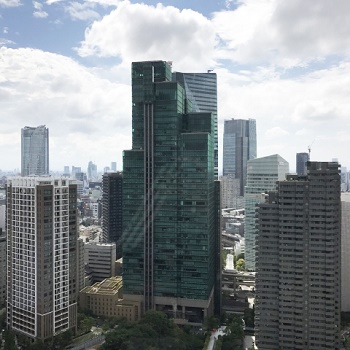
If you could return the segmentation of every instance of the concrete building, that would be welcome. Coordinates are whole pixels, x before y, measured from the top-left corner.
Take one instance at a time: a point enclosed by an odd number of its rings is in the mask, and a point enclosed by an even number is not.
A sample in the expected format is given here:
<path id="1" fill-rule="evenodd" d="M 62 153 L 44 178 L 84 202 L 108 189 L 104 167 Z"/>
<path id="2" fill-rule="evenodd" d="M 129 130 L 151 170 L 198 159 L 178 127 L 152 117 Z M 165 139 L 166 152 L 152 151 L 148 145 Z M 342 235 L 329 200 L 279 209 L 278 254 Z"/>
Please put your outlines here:
<path id="1" fill-rule="evenodd" d="M 264 201 L 265 197 L 262 194 L 275 189 L 277 181 L 285 179 L 286 174 L 289 172 L 289 163 L 279 155 L 273 155 L 249 160 L 247 164 L 247 184 L 245 188 L 245 206 L 244 204 L 245 212 L 245 266 L 248 271 L 255 271 L 255 253 L 256 249 L 255 245 L 256 237 L 256 212 L 257 204 Z"/>
<path id="2" fill-rule="evenodd" d="M 36 127 L 31 127 L 25 126 L 21 131 L 21 176 L 38 175 L 45 175 L 49 174 L 49 130 L 44 125 Z"/>
<path id="3" fill-rule="evenodd" d="M 303 153 L 296 153 L 296 171 L 297 175 L 306 175 L 307 173 L 307 169 L 306 164 L 309 160 L 309 153 L 305 152 Z"/>
<path id="4" fill-rule="evenodd" d="M 231 120 L 225 120 L 224 123 L 223 148 L 223 176 L 231 175 L 240 180 L 240 196 L 244 196 L 244 188 L 246 184 L 247 168 L 247 164 L 248 160 L 256 158 L 257 154 L 256 122 L 254 119 L 243 120 L 231 118 Z"/>
<path id="5" fill-rule="evenodd" d="M 82 290 L 85 286 L 85 251 L 84 247 L 85 247 L 84 241 L 82 238 L 78 238 L 77 243 L 77 266 L 78 278 L 77 276 L 78 284 L 78 291 Z"/>
<path id="6" fill-rule="evenodd" d="M 277 191 L 268 193 L 266 203 L 259 204 L 256 267 L 255 331 L 256 343 L 260 350 L 313 350 L 340 349 L 341 273 L 341 217 L 339 164 L 332 162 L 307 162 L 307 176 L 288 175 L 286 180 L 277 182 Z"/>
<path id="7" fill-rule="evenodd" d="M 221 185 L 221 205 L 223 209 L 228 208 L 239 209 L 244 207 L 244 196 L 240 196 L 240 179 L 235 178 L 234 175 L 229 175 L 220 177 Z"/>
<path id="8" fill-rule="evenodd" d="M 208 112 L 193 112 L 191 107 L 194 103 L 181 82 L 172 80 L 171 65 L 163 61 L 149 61 L 147 62 L 133 62 L 132 67 L 132 149 L 124 151 L 123 166 L 123 284 L 125 300 L 132 300 L 142 302 L 144 311 L 157 309 L 166 313 L 177 322 L 200 324 L 214 313 L 214 307 L 219 313 L 220 285 L 220 184 L 215 179 L 215 116 Z"/>
<path id="9" fill-rule="evenodd" d="M 6 298 L 6 289 L 7 283 L 6 276 L 7 278 L 6 271 L 7 264 L 6 259 L 7 259 L 6 252 L 6 236 L 2 230 L 0 228 L 0 309 L 1 307 L 2 309 L 5 304 Z"/>
<path id="10" fill-rule="evenodd" d="M 84 263 L 88 265 L 92 272 L 93 280 L 95 282 L 100 282 L 115 275 L 116 248 L 115 243 L 101 243 L 89 242 L 84 244 Z"/>
<path id="11" fill-rule="evenodd" d="M 133 322 L 140 320 L 141 310 L 141 302 L 136 302 L 124 301 L 122 291 L 122 277 L 112 277 L 94 284 L 94 285 L 85 287 L 80 293 L 79 304 L 83 310 L 90 310 L 94 315 L 106 317 L 125 317 L 128 321 Z"/>
<path id="12" fill-rule="evenodd" d="M 102 190 L 102 222 L 103 238 L 104 242 L 114 242 L 116 245 L 116 255 L 117 259 L 122 258 L 122 242 L 123 220 L 123 215 L 122 211 L 123 207 L 123 200 L 122 196 L 123 192 L 123 176 L 122 172 L 117 172 L 113 173 L 107 173 L 103 175 Z"/>
<path id="13" fill-rule="evenodd" d="M 341 312 L 350 312 L 350 192 L 346 192 L 341 194 L 342 217 L 341 232 Z"/>
<path id="14" fill-rule="evenodd" d="M 0 230 L 1 228 L 4 233 L 5 231 L 6 225 L 5 227 L 6 220 L 6 205 L 4 204 L 0 204 Z"/>
<path id="15" fill-rule="evenodd" d="M 76 328 L 78 287 L 77 272 L 77 214 L 76 203 L 77 199 L 76 186 L 72 184 L 65 178 L 37 177 L 16 177 L 8 179 L 7 197 L 7 322 L 8 328 L 31 338 L 46 339 L 59 334 L 67 330 Z"/>

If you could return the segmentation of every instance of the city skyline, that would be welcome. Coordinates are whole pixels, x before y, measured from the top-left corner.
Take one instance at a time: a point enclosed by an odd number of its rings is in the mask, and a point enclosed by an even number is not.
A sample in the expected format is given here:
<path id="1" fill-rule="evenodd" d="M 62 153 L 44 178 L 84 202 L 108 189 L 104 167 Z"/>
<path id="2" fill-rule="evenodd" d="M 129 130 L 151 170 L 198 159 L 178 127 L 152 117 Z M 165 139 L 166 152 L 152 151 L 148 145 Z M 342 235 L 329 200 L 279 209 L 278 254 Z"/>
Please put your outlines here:
<path id="1" fill-rule="evenodd" d="M 20 169 L 20 130 L 26 125 L 32 126 L 45 125 L 50 129 L 50 169 L 61 170 L 65 164 L 85 167 L 91 159 L 102 169 L 115 159 L 120 170 L 122 162 L 122 151 L 131 147 L 131 84 L 130 69 L 132 61 L 155 59 L 173 61 L 173 72 L 180 71 L 206 72 L 213 69 L 218 78 L 218 99 L 219 173 L 222 173 L 222 145 L 224 119 L 256 119 L 258 158 L 278 153 L 290 163 L 291 171 L 295 171 L 295 153 L 308 152 L 308 146 L 312 144 L 311 160 L 329 161 L 336 157 L 342 166 L 350 168 L 350 159 L 347 152 L 350 106 L 346 92 L 350 77 L 349 27 L 346 16 L 350 9 L 350 3 L 344 0 L 323 0 L 322 5 L 300 1 L 286 2 L 279 0 L 253 0 L 208 2 L 165 0 L 162 5 L 153 0 L 147 0 L 142 3 L 134 1 L 102 0 L 77 1 L 53 0 L 26 2 L 22 0 L 0 0 L 0 98 L 3 107 L 0 113 L 2 153 L 0 160 L 0 170 Z"/>

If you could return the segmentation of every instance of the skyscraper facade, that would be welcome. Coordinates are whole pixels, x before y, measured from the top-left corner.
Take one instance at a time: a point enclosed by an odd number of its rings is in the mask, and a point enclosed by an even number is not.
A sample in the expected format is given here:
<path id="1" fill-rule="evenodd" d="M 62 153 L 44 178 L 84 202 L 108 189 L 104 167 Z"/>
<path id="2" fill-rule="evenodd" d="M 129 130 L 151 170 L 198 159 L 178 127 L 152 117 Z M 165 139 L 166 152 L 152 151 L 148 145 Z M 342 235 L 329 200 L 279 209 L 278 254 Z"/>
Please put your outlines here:
<path id="1" fill-rule="evenodd" d="M 297 153 L 296 156 L 296 171 L 297 175 L 306 175 L 307 171 L 306 163 L 309 161 L 309 153 L 303 152 L 305 153 Z"/>
<path id="2" fill-rule="evenodd" d="M 257 204 L 261 202 L 264 198 L 262 194 L 275 189 L 277 181 L 285 179 L 285 175 L 289 172 L 289 165 L 287 161 L 277 154 L 273 155 L 249 160 L 247 164 L 247 182 L 244 195 L 245 203 L 245 266 L 248 271 L 255 271 L 256 235 L 256 212 Z"/>
<path id="3" fill-rule="evenodd" d="M 231 120 L 225 120 L 224 123 L 223 152 L 223 176 L 231 175 L 240 180 L 240 196 L 244 196 L 244 188 L 246 184 L 247 166 L 247 161 L 256 158 L 257 154 L 256 122 L 254 119 L 244 120 L 231 118 Z"/>
<path id="4" fill-rule="evenodd" d="M 177 81 L 184 87 L 187 97 L 191 102 L 192 112 L 207 112 L 212 113 L 214 121 L 214 169 L 215 179 L 218 179 L 218 144 L 217 99 L 217 76 L 214 72 L 202 73 L 189 73 L 173 72 L 172 77 L 173 81 Z"/>
<path id="5" fill-rule="evenodd" d="M 87 171 L 87 177 L 89 181 L 98 179 L 97 178 L 97 165 L 95 164 L 91 161 L 89 161 Z"/>
<path id="6" fill-rule="evenodd" d="M 7 320 L 8 328 L 16 332 L 32 338 L 46 339 L 76 327 L 78 285 L 77 256 L 77 234 L 76 185 L 71 184 L 68 179 L 57 179 L 46 177 L 16 177 L 8 180 L 7 193 L 7 218 L 6 222 L 7 240 Z"/>
<path id="7" fill-rule="evenodd" d="M 49 130 L 44 125 L 36 127 L 31 127 L 25 126 L 21 131 L 21 176 L 38 175 L 45 175 L 49 174 Z"/>
<path id="8" fill-rule="evenodd" d="M 116 253 L 117 259 L 122 258 L 122 242 L 123 220 L 123 212 L 122 214 L 123 204 L 122 196 L 123 190 L 123 176 L 122 172 L 116 172 L 114 173 L 106 173 L 103 175 L 102 186 L 102 219 L 103 241 L 106 242 L 114 242 L 116 245 Z"/>
<path id="9" fill-rule="evenodd" d="M 132 149 L 124 152 L 123 169 L 123 276 L 124 298 L 142 302 L 144 311 L 155 309 L 168 313 L 176 320 L 185 320 L 199 324 L 214 311 L 215 287 L 219 273 L 219 213 L 220 191 L 214 175 L 215 116 L 211 113 L 191 112 L 192 103 L 182 84 L 172 80 L 171 67 L 167 62 L 161 61 L 132 63 Z"/>
<path id="10" fill-rule="evenodd" d="M 341 304 L 342 312 L 350 312 L 350 193 L 346 192 L 341 194 L 342 215 L 341 236 L 341 291 Z"/>
<path id="11" fill-rule="evenodd" d="M 256 268 L 255 336 L 259 350 L 301 350 L 340 349 L 340 301 L 341 257 L 340 252 L 341 230 L 340 180 L 338 162 L 307 162 L 307 176 L 288 175 L 286 180 L 278 182 L 276 192 L 270 192 L 266 202 L 259 205 Z"/>

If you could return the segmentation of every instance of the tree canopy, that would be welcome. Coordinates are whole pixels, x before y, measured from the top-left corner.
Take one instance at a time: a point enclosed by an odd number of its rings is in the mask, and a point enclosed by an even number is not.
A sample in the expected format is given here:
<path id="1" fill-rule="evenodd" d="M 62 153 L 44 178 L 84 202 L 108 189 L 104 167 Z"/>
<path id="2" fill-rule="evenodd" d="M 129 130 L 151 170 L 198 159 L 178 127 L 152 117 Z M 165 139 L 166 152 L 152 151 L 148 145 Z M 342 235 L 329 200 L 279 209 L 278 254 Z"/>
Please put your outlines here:
<path id="1" fill-rule="evenodd" d="M 191 334 L 181 329 L 170 320 L 167 317 L 164 313 L 156 311 L 148 311 L 139 322 L 135 323 L 124 322 L 114 329 L 106 334 L 106 339 L 104 344 L 102 345 L 101 350 L 198 350 L 202 350 L 204 341 L 204 337 Z"/>

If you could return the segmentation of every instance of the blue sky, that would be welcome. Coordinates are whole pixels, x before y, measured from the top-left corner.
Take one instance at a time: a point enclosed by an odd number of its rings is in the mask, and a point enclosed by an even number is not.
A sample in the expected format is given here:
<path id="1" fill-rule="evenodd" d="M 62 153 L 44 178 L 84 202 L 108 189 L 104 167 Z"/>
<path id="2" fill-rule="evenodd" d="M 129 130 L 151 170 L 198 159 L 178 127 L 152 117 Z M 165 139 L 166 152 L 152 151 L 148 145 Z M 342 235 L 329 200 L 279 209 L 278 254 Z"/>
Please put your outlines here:
<path id="1" fill-rule="evenodd" d="M 116 160 L 121 170 L 122 150 L 131 148 L 131 106 L 130 67 L 132 61 L 154 59 L 173 60 L 173 70 L 186 71 L 206 71 L 213 68 L 218 77 L 219 119 L 220 148 L 222 144 L 222 126 L 225 118 L 253 118 L 257 120 L 258 156 L 265 156 L 277 153 L 289 161 L 291 170 L 295 170 L 295 152 L 307 152 L 307 147 L 312 143 L 312 160 L 328 161 L 337 158 L 343 166 L 350 167 L 349 145 L 350 113 L 349 89 L 350 83 L 350 23 L 348 19 L 350 4 L 348 0 L 294 1 L 276 0 L 188 0 L 146 1 L 142 2 L 121 0 L 0 0 L 0 169 L 11 170 L 20 168 L 20 129 L 26 125 L 33 126 L 45 124 L 50 128 L 50 167 L 54 170 L 62 170 L 64 165 L 87 167 L 89 159 L 95 161 L 99 170 Z"/>

